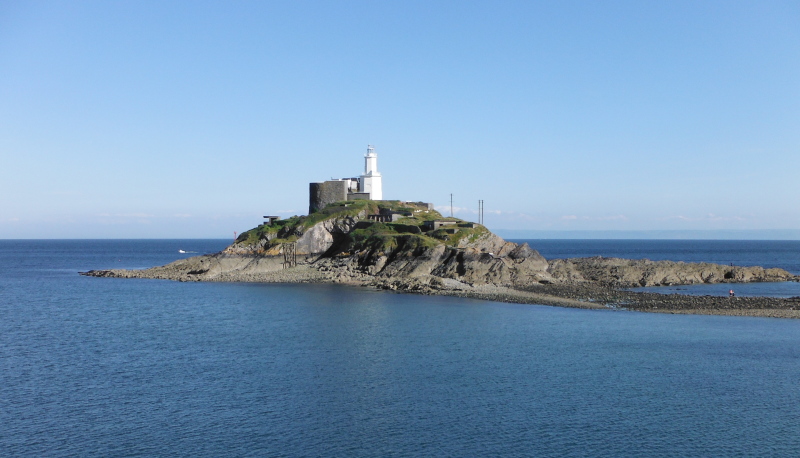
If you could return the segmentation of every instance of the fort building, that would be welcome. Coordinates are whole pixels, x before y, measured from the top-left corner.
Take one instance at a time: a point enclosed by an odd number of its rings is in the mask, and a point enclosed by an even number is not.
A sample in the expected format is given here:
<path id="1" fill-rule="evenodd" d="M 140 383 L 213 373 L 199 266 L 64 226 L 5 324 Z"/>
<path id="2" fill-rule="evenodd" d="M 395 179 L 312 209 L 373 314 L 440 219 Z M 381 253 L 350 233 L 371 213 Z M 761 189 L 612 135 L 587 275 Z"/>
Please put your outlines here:
<path id="1" fill-rule="evenodd" d="M 341 201 L 362 199 L 375 200 L 382 200 L 382 178 L 377 166 L 377 155 L 372 145 L 368 145 L 365 157 L 364 173 L 358 177 L 334 179 L 323 182 L 309 183 L 309 214 L 314 213 L 332 203 Z"/>

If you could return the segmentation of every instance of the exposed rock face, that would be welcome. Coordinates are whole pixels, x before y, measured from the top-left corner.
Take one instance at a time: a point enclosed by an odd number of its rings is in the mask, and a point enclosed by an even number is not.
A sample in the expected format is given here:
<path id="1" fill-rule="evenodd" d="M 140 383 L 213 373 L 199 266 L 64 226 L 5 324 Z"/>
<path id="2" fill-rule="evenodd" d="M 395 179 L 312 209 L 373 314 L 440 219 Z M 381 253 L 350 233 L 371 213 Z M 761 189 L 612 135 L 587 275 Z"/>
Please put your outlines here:
<path id="1" fill-rule="evenodd" d="M 297 241 L 297 253 L 305 255 L 323 255 L 339 240 L 353 230 L 358 222 L 358 218 L 347 217 L 326 220 L 318 223 L 304 233 Z"/>
<path id="2" fill-rule="evenodd" d="M 684 285 L 702 283 L 741 282 L 769 282 L 794 280 L 795 276 L 781 269 L 766 269 L 759 267 L 728 266 L 706 263 L 690 263 L 666 261 L 633 260 L 614 258 L 594 257 L 558 260 L 550 262 L 548 271 L 554 283 L 571 284 L 596 283 L 604 286 L 621 287 Z"/>
<path id="3" fill-rule="evenodd" d="M 305 256 L 318 257 L 324 254 L 339 240 L 353 230 L 358 222 L 366 216 L 366 212 L 361 212 L 356 217 L 346 216 L 327 219 L 320 222 L 307 229 L 295 227 L 291 227 L 275 233 L 269 233 L 255 244 L 248 244 L 237 242 L 226 248 L 222 253 L 233 255 L 250 255 L 277 256 L 282 254 L 284 250 L 284 245 L 269 246 L 274 239 L 287 239 L 291 237 L 296 237 L 296 254 Z"/>
<path id="4" fill-rule="evenodd" d="M 622 259 L 602 257 L 546 260 L 526 243 L 520 245 L 506 241 L 480 226 L 452 220 L 447 221 L 449 229 L 424 230 L 426 221 L 443 217 L 429 208 L 414 208 L 413 203 L 380 204 L 371 200 L 357 204 L 339 203 L 312 217 L 294 217 L 274 225 L 258 227 L 241 235 L 234 244 L 217 254 L 199 256 L 144 270 L 116 270 L 90 271 L 82 274 L 99 277 L 152 278 L 185 281 L 307 282 L 338 282 L 426 294 L 443 294 L 494 300 L 589 308 L 632 308 L 637 310 L 676 313 L 716 313 L 800 318 L 800 299 L 677 297 L 624 291 L 619 288 L 725 282 L 798 281 L 797 277 L 783 270 L 698 263 Z M 391 225 L 367 220 L 367 214 L 387 210 L 379 205 L 393 205 L 407 214 L 419 213 Z"/>
<path id="5" fill-rule="evenodd" d="M 547 272 L 547 262 L 541 255 L 526 244 L 519 245 L 509 242 L 504 242 L 495 246 L 496 252 L 470 247 L 447 250 L 447 256 L 429 273 L 438 277 L 455 279 L 471 284 L 487 284 L 515 286 L 549 279 Z"/>
<path id="6" fill-rule="evenodd" d="M 323 282 L 344 283 L 426 294 L 442 294 L 493 300 L 587 308 L 625 308 L 673 313 L 700 313 L 767 316 L 800 318 L 800 299 L 692 297 L 631 292 L 620 289 L 629 287 L 731 282 L 796 281 L 800 279 L 783 270 L 698 263 L 622 259 L 601 257 L 547 260 L 526 243 L 518 244 L 505 241 L 482 226 L 442 216 L 425 204 L 394 201 L 335 202 L 313 215 L 294 217 L 254 228 L 240 235 L 236 242 L 219 253 L 180 260 L 167 265 L 143 270 L 102 270 L 81 273 L 90 277 L 151 278 L 185 281 L 276 282 Z M 402 218 L 389 222 L 367 217 L 377 214 L 402 214 Z"/>
<path id="7" fill-rule="evenodd" d="M 296 228 L 272 235 L 272 239 L 294 236 L 298 266 L 285 270 L 283 251 L 287 245 L 281 244 L 269 247 L 269 237 L 251 245 L 234 244 L 218 254 L 195 257 L 140 271 L 91 271 L 89 275 L 102 276 L 158 278 L 186 281 L 266 281 L 280 271 L 282 278 L 292 281 L 292 270 L 304 273 L 296 275 L 298 279 L 368 283 L 395 288 L 454 288 L 459 285 L 490 285 L 520 288 L 538 284 L 569 285 L 596 285 L 608 287 L 625 287 L 675 285 L 702 283 L 778 281 L 796 280 L 794 275 L 780 269 L 766 269 L 759 267 L 737 267 L 703 263 L 638 260 L 596 257 L 547 261 L 526 243 L 520 245 L 506 241 L 487 230 L 474 238 L 463 238 L 453 245 L 420 246 L 414 234 L 395 237 L 395 245 L 372 248 L 365 244 L 353 252 L 337 252 L 336 248 L 357 226 L 364 215 L 333 217 L 319 222 L 304 231 Z"/>

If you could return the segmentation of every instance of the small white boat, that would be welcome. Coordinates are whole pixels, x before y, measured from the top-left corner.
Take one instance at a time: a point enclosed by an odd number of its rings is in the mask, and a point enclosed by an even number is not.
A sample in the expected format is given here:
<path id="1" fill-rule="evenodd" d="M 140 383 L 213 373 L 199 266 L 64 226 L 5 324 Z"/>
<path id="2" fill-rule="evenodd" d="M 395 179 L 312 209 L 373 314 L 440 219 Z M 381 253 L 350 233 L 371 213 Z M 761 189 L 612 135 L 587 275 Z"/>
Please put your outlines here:
<path id="1" fill-rule="evenodd" d="M 180 248 L 178 252 L 182 254 L 188 253 L 187 252 L 181 249 Z"/>

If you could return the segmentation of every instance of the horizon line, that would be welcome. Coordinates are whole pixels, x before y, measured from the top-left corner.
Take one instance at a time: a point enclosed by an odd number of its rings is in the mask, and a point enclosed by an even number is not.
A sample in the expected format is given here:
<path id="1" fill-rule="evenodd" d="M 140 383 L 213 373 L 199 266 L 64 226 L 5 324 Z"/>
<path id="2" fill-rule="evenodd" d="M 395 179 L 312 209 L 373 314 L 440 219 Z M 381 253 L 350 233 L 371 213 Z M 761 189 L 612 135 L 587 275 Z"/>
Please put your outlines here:
<path id="1" fill-rule="evenodd" d="M 722 230 L 706 229 L 680 229 L 612 230 L 575 230 L 511 229 L 497 229 L 491 231 L 504 239 L 535 239 L 589 240 L 754 240 L 794 241 L 800 239 L 800 229 L 726 229 Z M 223 240 L 234 242 L 231 237 L 208 236 L 206 237 L 79 237 L 57 238 L 40 237 L 28 238 L 8 238 L 0 237 L 0 241 L 79 241 L 102 240 Z"/>

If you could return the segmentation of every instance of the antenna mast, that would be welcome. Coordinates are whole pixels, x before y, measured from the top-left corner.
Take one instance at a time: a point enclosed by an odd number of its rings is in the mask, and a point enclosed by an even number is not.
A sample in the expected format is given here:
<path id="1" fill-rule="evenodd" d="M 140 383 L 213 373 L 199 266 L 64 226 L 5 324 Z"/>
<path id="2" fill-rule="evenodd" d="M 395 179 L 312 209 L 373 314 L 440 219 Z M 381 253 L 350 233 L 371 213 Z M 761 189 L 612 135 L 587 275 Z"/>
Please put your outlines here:
<path id="1" fill-rule="evenodd" d="M 450 197 L 450 217 L 453 217 L 453 195 L 451 192 Z"/>

